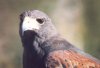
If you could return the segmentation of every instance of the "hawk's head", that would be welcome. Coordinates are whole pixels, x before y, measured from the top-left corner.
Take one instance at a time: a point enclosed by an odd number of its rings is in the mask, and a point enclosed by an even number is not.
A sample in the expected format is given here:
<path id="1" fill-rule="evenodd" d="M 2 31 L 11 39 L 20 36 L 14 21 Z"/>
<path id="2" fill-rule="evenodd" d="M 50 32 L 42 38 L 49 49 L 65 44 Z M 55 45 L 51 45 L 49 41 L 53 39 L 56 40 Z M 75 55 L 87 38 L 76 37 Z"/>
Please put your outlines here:
<path id="1" fill-rule="evenodd" d="M 34 33 L 34 36 L 38 36 L 42 38 L 48 38 L 52 36 L 57 33 L 55 28 L 52 24 L 51 19 L 44 13 L 40 11 L 36 10 L 31 10 L 33 11 L 29 11 L 23 12 L 20 16 L 20 35 L 21 37 L 25 35 L 28 35 Z"/>

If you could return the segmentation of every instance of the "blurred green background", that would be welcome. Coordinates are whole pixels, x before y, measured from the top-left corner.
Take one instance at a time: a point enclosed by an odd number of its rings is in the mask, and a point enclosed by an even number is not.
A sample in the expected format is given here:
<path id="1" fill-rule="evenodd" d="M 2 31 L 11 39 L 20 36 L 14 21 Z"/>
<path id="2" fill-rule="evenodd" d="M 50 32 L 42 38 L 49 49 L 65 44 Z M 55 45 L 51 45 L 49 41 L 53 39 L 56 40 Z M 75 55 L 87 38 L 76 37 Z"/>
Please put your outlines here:
<path id="1" fill-rule="evenodd" d="M 54 24 L 63 37 L 67 39 L 68 41 L 77 47 L 94 56 L 99 59 L 100 59 L 100 0 L 0 0 L 0 68 L 22 68 L 22 58 L 23 48 L 21 44 L 21 42 L 18 31 L 19 29 L 19 15 L 24 11 L 35 9 L 41 10 L 42 11 L 49 15 L 49 16 L 52 20 Z"/>

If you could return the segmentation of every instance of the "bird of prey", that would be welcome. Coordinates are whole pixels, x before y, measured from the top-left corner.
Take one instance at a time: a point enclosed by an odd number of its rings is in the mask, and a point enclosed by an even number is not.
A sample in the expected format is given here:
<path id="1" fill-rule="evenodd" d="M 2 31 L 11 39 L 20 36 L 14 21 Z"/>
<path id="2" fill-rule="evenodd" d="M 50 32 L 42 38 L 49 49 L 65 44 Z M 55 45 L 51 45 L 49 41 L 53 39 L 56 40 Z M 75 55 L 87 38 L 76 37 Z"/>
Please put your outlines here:
<path id="1" fill-rule="evenodd" d="M 100 61 L 97 59 L 77 48 L 71 44 L 63 38 L 61 36 L 54 26 L 51 20 L 44 12 L 37 10 L 31 10 L 23 12 L 20 16 L 20 21 L 19 32 L 21 39 L 24 50 L 23 57 L 23 68 L 100 68 Z"/>

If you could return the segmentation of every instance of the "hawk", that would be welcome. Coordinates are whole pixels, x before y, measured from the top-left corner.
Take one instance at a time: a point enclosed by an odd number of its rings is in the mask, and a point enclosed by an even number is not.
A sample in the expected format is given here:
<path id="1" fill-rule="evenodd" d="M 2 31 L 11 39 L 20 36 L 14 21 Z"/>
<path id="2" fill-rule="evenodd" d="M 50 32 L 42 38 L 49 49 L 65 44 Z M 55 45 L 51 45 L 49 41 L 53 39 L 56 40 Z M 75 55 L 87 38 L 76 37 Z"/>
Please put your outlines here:
<path id="1" fill-rule="evenodd" d="M 23 68 L 100 68 L 100 61 L 97 59 L 88 54 L 77 48 L 70 43 L 68 41 L 61 37 L 61 36 L 54 26 L 51 20 L 44 12 L 37 10 L 32 10 L 24 12 L 20 15 L 20 21 L 19 32 L 21 39 L 24 50 L 23 53 Z"/>

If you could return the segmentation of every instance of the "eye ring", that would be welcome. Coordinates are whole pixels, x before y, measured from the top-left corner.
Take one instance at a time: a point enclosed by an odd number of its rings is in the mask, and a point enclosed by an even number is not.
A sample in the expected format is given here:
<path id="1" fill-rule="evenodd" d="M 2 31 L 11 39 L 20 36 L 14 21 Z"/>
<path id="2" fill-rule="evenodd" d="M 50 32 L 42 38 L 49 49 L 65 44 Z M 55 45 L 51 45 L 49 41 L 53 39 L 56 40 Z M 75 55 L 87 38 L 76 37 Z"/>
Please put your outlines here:
<path id="1" fill-rule="evenodd" d="M 41 24 L 45 23 L 44 22 L 44 19 L 37 18 L 36 21 Z"/>

